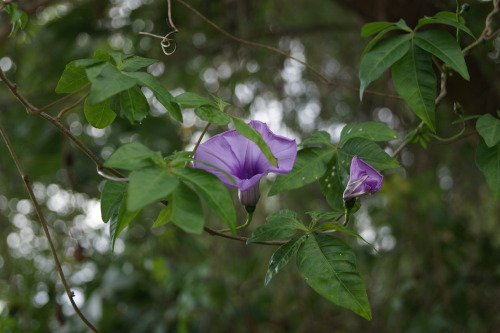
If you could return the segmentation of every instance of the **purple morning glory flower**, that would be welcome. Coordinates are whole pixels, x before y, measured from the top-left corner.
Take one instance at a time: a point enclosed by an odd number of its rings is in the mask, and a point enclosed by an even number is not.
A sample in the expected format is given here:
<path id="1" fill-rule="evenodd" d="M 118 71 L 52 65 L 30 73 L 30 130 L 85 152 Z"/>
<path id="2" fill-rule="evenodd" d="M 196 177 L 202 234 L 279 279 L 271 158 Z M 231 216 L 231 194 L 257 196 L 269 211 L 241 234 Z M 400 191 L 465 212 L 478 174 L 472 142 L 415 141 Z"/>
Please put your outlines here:
<path id="1" fill-rule="evenodd" d="M 233 184 L 229 178 L 221 172 L 212 167 L 199 163 L 194 162 L 194 167 L 206 170 L 216 175 L 225 185 L 239 189 L 240 200 L 243 205 L 251 207 L 256 205 L 260 197 L 259 184 L 262 177 L 269 173 L 285 174 L 292 170 L 297 154 L 297 146 L 296 141 L 274 134 L 265 123 L 258 121 L 251 121 L 249 125 L 260 133 L 278 161 L 278 168 L 272 165 L 254 142 L 248 139 L 235 130 L 230 130 L 214 136 L 199 146 L 194 155 L 194 159 L 208 163 L 217 167 L 234 177 L 237 184 Z"/>
<path id="2" fill-rule="evenodd" d="M 343 194 L 344 201 L 348 201 L 367 194 L 372 194 L 378 191 L 382 185 L 383 177 L 377 170 L 362 160 L 358 156 L 354 156 L 351 163 L 350 170 L 350 175 L 348 183 Z"/>

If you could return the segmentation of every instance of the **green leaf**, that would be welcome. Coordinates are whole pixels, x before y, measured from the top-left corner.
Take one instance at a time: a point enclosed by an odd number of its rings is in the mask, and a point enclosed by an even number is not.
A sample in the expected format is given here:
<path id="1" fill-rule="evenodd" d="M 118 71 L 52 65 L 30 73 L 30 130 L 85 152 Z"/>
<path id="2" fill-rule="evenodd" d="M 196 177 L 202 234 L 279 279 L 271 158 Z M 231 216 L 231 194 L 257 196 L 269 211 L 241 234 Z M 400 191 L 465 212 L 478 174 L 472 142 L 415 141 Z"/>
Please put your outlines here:
<path id="1" fill-rule="evenodd" d="M 5 6 L 5 10 L 10 16 L 10 23 L 12 26 L 10 34 L 9 33 L 8 38 L 15 37 L 19 28 L 24 29 L 28 21 L 28 15 L 23 11 L 18 9 L 18 5 L 15 3 L 10 3 Z"/>
<path id="2" fill-rule="evenodd" d="M 115 112 L 120 112 L 129 120 L 131 124 L 135 124 L 136 122 L 140 122 L 148 115 L 149 111 L 149 104 L 146 98 L 140 88 L 135 86 L 130 89 L 123 91 L 117 96 L 113 99 L 112 108 Z"/>
<path id="3" fill-rule="evenodd" d="M 145 146 L 141 144 L 137 143 L 130 143 L 124 145 L 119 148 L 105 161 L 104 166 L 113 168 L 117 168 L 130 171 L 144 168 L 149 167 L 153 165 L 152 159 L 157 156 L 157 153 L 151 150 Z"/>
<path id="4" fill-rule="evenodd" d="M 408 33 L 403 35 L 400 35 L 389 37 L 376 44 L 373 48 L 363 55 L 360 65 L 359 76 L 361 82 L 360 89 L 360 99 L 362 99 L 363 93 L 367 86 L 372 82 L 377 79 L 392 65 L 400 59 L 407 53 L 410 46 L 410 40 L 411 36 Z"/>
<path id="5" fill-rule="evenodd" d="M 464 79 L 469 80 L 470 78 L 465 61 L 465 60 L 460 47 L 455 38 L 445 31 L 439 30 L 429 30 L 417 33 L 414 38 L 415 44 L 424 50 L 436 56 L 460 74 Z"/>
<path id="6" fill-rule="evenodd" d="M 89 124 L 96 128 L 101 129 L 111 125 L 116 117 L 116 113 L 110 108 L 110 101 L 109 99 L 94 105 L 90 105 L 88 97 L 84 104 L 84 111 L 85 117 Z"/>
<path id="7" fill-rule="evenodd" d="M 90 104 L 93 105 L 97 104 L 123 91 L 134 87 L 138 82 L 137 80 L 117 70 L 112 64 L 105 62 L 105 63 L 86 68 L 86 73 L 88 78 L 92 83 L 90 95 L 88 99 Z"/>
<path id="8" fill-rule="evenodd" d="M 344 214 L 343 198 L 343 194 L 347 180 L 348 175 L 344 168 L 340 166 L 337 152 L 328 163 L 327 166 L 327 170 L 324 175 L 320 179 L 319 183 L 322 192 L 327 201 L 327 202 L 334 212 L 338 212 L 340 214 Z"/>
<path id="9" fill-rule="evenodd" d="M 289 262 L 292 257 L 297 251 L 300 246 L 306 239 L 306 235 L 304 234 L 290 240 L 290 241 L 281 246 L 275 251 L 270 260 L 264 283 L 266 287 L 273 277 Z"/>
<path id="10" fill-rule="evenodd" d="M 366 122 L 362 123 L 349 123 L 343 128 L 341 133 L 340 138 L 339 146 L 341 147 L 350 139 L 356 137 L 360 137 L 368 139 L 374 141 L 390 141 L 399 138 L 398 134 L 390 128 L 384 124 L 377 122 Z"/>
<path id="11" fill-rule="evenodd" d="M 159 61 L 155 59 L 151 59 L 138 56 L 130 56 L 122 60 L 121 65 L 117 68 L 124 71 L 126 71 L 133 72 L 145 67 L 146 67 L 158 62 Z"/>
<path id="12" fill-rule="evenodd" d="M 331 220 L 340 216 L 344 215 L 344 212 L 334 211 L 322 212 L 324 211 L 310 211 L 312 212 L 307 212 L 305 213 L 311 217 L 311 219 L 318 221 Z"/>
<path id="13" fill-rule="evenodd" d="M 491 148 L 496 145 L 500 142 L 500 120 L 487 113 L 477 120 L 476 124 L 476 128 L 478 132 L 483 138 L 487 146 Z"/>
<path id="14" fill-rule="evenodd" d="M 301 146 L 315 144 L 321 144 L 329 146 L 332 146 L 331 141 L 331 137 L 329 133 L 324 131 L 316 131 L 312 133 L 311 132 L 311 137 L 305 140 L 298 145 Z"/>
<path id="15" fill-rule="evenodd" d="M 355 254 L 347 245 L 337 238 L 327 235 L 321 234 L 319 235 L 311 235 L 303 242 L 298 251 L 296 256 L 297 266 L 300 273 L 308 285 L 321 295 L 330 301 L 340 306 L 350 310 L 371 321 L 372 316 L 364 283 L 357 269 Z"/>
<path id="16" fill-rule="evenodd" d="M 225 113 L 220 111 L 219 108 L 212 105 L 205 105 L 199 107 L 195 109 L 195 113 L 201 120 L 217 125 L 227 125 L 231 121 L 231 117 Z"/>
<path id="17" fill-rule="evenodd" d="M 112 58 L 109 51 L 101 50 L 96 50 L 93 55 L 93 58 L 107 62 L 113 62 L 116 66 L 116 59 Z M 118 52 L 115 53 L 119 54 Z"/>
<path id="18" fill-rule="evenodd" d="M 349 235 L 357 238 L 369 245 L 376 251 L 372 244 L 371 244 L 358 234 L 346 227 L 342 224 L 334 221 L 335 222 L 327 222 L 322 224 L 313 230 L 316 231 L 326 231 L 333 230 L 343 232 Z"/>
<path id="19" fill-rule="evenodd" d="M 443 24 L 455 27 L 456 28 L 463 31 L 468 34 L 473 38 L 476 39 L 474 35 L 470 29 L 465 25 L 461 22 L 457 22 L 455 17 L 453 19 L 442 17 L 436 17 L 437 15 L 433 18 L 427 17 L 419 20 L 417 26 L 415 27 L 415 31 L 425 25 L 430 24 Z"/>
<path id="20" fill-rule="evenodd" d="M 136 170 L 129 175 L 129 182 L 127 208 L 130 211 L 138 210 L 149 204 L 166 197 L 169 194 L 178 186 L 179 182 L 178 178 L 171 174 L 169 169 L 157 167 L 158 168 L 151 168 Z"/>
<path id="21" fill-rule="evenodd" d="M 89 82 L 84 68 L 75 66 L 75 62 L 74 61 L 67 64 L 59 81 L 54 92 L 59 93 L 70 93 L 75 91 L 83 87 Z"/>
<path id="22" fill-rule="evenodd" d="M 124 182 L 111 181 L 107 180 L 109 181 L 105 181 L 101 194 L 100 200 L 101 216 L 104 223 L 106 223 L 114 217 L 118 215 L 120 205 L 126 192 L 128 184 Z"/>
<path id="23" fill-rule="evenodd" d="M 364 50 L 363 49 L 362 56 L 363 56 L 368 52 L 376 45 L 379 40 L 389 32 L 395 30 L 400 30 L 398 26 L 392 25 L 379 32 L 367 45 Z"/>
<path id="24" fill-rule="evenodd" d="M 335 152 L 331 149 L 326 150 L 319 148 L 306 148 L 299 151 L 293 169 L 287 174 L 279 174 L 271 187 L 268 195 L 272 196 L 285 191 L 298 188 L 317 180 L 326 172 L 328 162 L 333 156 Z"/>
<path id="25" fill-rule="evenodd" d="M 429 127 L 433 131 L 435 131 L 435 107 L 436 91 L 437 87 L 436 78 L 432 65 L 432 59 L 431 54 L 423 50 L 418 46 L 412 45 L 410 51 L 402 58 L 393 65 L 392 72 L 393 82 L 398 94 L 402 96 L 406 102 L 419 118 L 423 120 Z"/>
<path id="26" fill-rule="evenodd" d="M 92 70 L 92 73 L 95 74 L 94 72 L 99 70 L 102 67 L 97 67 L 98 64 L 99 65 L 103 65 L 105 61 L 102 59 L 81 59 L 73 61 L 75 67 L 80 68 L 89 68 L 95 66 L 96 66 L 96 68 Z"/>
<path id="27" fill-rule="evenodd" d="M 392 30 L 398 29 L 399 30 L 403 30 L 408 32 L 412 32 L 412 30 L 411 30 L 403 19 L 401 19 L 397 22 L 382 22 L 384 21 L 377 22 L 373 22 L 365 24 L 362 28 L 361 35 L 363 37 L 367 37 L 374 34 L 388 29 L 389 28 L 393 28 Z"/>
<path id="28" fill-rule="evenodd" d="M 339 152 L 339 165 L 343 167 L 347 170 L 349 169 L 352 158 L 357 155 L 364 161 L 378 170 L 382 170 L 394 168 L 399 168 L 399 163 L 388 155 L 383 149 L 372 141 L 362 138 L 352 138 L 346 142 Z"/>
<path id="29" fill-rule="evenodd" d="M 365 24 L 362 28 L 361 33 L 361 37 L 367 37 L 374 34 L 384 30 L 389 27 L 390 27 L 394 26 L 394 22 L 385 22 L 379 21 L 381 22 L 372 22 Z"/>
<path id="30" fill-rule="evenodd" d="M 204 217 L 201 202 L 197 194 L 181 182 L 169 197 L 169 205 L 171 208 L 170 220 L 180 228 L 189 233 L 201 234 L 203 232 L 204 222 Z"/>
<path id="31" fill-rule="evenodd" d="M 206 201 L 210 208 L 228 225 L 230 229 L 235 230 L 236 226 L 236 212 L 230 195 L 224 184 L 214 175 L 204 170 L 191 168 L 172 168 L 172 172 L 182 179 L 192 184 L 196 192 L 202 199 Z"/>
<path id="32" fill-rule="evenodd" d="M 455 12 L 446 11 L 442 11 L 437 13 L 433 16 L 429 18 L 439 18 L 443 18 L 447 19 L 464 24 L 465 24 L 465 20 L 463 16 L 462 15 L 458 15 L 458 22 L 457 19 L 457 13 Z M 428 18 L 430 17 L 425 17 Z"/>
<path id="33" fill-rule="evenodd" d="M 118 215 L 111 219 L 110 226 L 110 236 L 112 243 L 112 249 L 114 249 L 116 239 L 119 235 L 132 221 L 137 215 L 140 211 L 129 211 L 126 209 L 127 195 L 126 193 L 121 203 Z"/>
<path id="34" fill-rule="evenodd" d="M 500 196 L 500 143 L 498 143 L 494 146 L 490 148 L 487 146 L 484 140 L 481 140 L 478 145 L 475 157 L 476 163 L 484 175 L 487 183 L 489 187 L 493 194 L 493 197 L 496 201 Z"/>
<path id="35" fill-rule="evenodd" d="M 172 206 L 169 201 L 167 206 L 162 209 L 159 214 L 152 227 L 155 228 L 159 227 L 168 223 L 172 221 Z"/>
<path id="36" fill-rule="evenodd" d="M 255 143 L 256 143 L 259 148 L 273 166 L 278 167 L 278 162 L 271 150 L 258 131 L 253 128 L 237 117 L 231 116 L 235 128 L 239 133 Z"/>
<path id="37" fill-rule="evenodd" d="M 296 213 L 289 210 L 283 210 L 267 217 L 267 223 L 260 226 L 255 230 L 247 241 L 247 244 L 257 242 L 276 240 L 290 238 L 299 230 L 308 231 L 300 221 Z"/>
<path id="38" fill-rule="evenodd" d="M 173 98 L 169 91 L 162 85 L 160 81 L 149 73 L 141 72 L 125 72 L 124 74 L 137 80 L 139 84 L 145 86 L 150 89 L 155 97 L 166 109 L 175 120 L 182 122 L 183 118 L 179 105 L 172 101 Z"/>
<path id="39" fill-rule="evenodd" d="M 197 94 L 189 92 L 185 92 L 173 98 L 173 102 L 180 104 L 185 107 L 192 108 L 201 106 L 205 105 L 209 105 L 214 103 L 213 101 L 207 98 L 201 96 Z"/>

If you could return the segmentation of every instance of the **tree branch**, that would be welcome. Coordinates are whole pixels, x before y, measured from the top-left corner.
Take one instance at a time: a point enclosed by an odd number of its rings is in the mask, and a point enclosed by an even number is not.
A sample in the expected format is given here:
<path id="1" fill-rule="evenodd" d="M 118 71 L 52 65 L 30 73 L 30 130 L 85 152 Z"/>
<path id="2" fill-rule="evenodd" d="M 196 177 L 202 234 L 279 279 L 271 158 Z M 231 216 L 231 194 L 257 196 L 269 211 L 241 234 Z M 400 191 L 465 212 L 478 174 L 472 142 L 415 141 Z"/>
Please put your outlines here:
<path id="1" fill-rule="evenodd" d="M 308 70 L 312 72 L 322 80 L 323 80 L 325 84 L 353 91 L 359 91 L 359 88 L 354 87 L 335 82 L 329 79 L 323 74 L 318 70 L 304 61 L 290 55 L 274 47 L 267 45 L 243 39 L 242 39 L 231 34 L 216 24 L 201 13 L 182 0 L 175 0 L 179 3 L 191 11 L 199 17 L 204 21 L 229 38 L 234 40 L 239 43 L 256 47 L 266 49 L 273 52 L 281 55 L 285 57 L 293 60 L 305 66 Z M 401 99 L 401 97 L 397 95 L 387 94 L 369 90 L 365 90 L 366 93 L 370 94 L 384 97 L 397 99 Z"/>
<path id="2" fill-rule="evenodd" d="M 37 215 L 50 248 L 60 279 L 68 298 L 73 308 L 84 324 L 94 332 L 99 333 L 99 332 L 87 319 L 80 310 L 73 298 L 74 294 L 70 289 L 66 279 L 59 259 L 54 245 L 44 216 L 30 184 L 28 175 L 24 171 L 22 167 L 11 143 L 1 123 L 0 124 L 0 133 L 5 143 L 22 179 L 30 199 L 34 206 Z"/>

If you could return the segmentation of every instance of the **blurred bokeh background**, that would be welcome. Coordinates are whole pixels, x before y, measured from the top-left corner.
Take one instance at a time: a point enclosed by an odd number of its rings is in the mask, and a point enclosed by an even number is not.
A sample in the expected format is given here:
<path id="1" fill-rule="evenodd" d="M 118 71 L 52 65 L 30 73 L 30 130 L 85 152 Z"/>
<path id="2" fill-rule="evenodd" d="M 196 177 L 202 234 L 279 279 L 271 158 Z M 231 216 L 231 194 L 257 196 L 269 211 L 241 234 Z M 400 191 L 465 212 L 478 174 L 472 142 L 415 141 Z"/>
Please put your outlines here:
<path id="1" fill-rule="evenodd" d="M 471 120 L 464 138 L 447 144 L 430 142 L 426 149 L 415 143 L 406 147 L 400 156 L 402 168 L 385 173 L 386 179 L 379 194 L 364 199 L 350 226 L 378 248 L 378 253 L 352 239 L 345 239 L 355 249 L 372 307 L 373 317 L 371 323 L 323 299 L 303 282 L 292 262 L 265 288 L 263 283 L 268 261 L 275 248 L 241 243 L 205 234 L 198 236 L 186 234 L 172 225 L 151 229 L 161 204 L 149 206 L 118 239 L 113 253 L 109 239 L 109 226 L 101 221 L 98 200 L 103 179 L 96 173 L 94 164 L 44 119 L 28 114 L 2 84 L 0 88 L 0 117 L 40 200 L 77 303 L 92 322 L 104 332 L 500 332 L 500 204 L 492 199 L 484 179 L 474 162 L 474 151 L 479 139 Z M 115 50 L 161 60 L 148 69 L 175 95 L 188 90 L 206 96 L 213 94 L 232 104 L 228 111 L 243 118 L 265 121 L 275 133 L 302 140 L 315 130 L 326 130 L 336 140 L 347 122 L 381 121 L 404 136 L 419 123 L 399 99 L 366 94 L 361 104 L 357 91 L 326 84 L 306 67 L 268 50 L 243 44 L 226 37 L 178 2 L 172 0 L 172 18 L 179 31 L 175 36 L 178 51 L 168 57 L 162 53 L 159 40 L 138 33 L 167 34 L 167 1 L 161 0 L 29 0 L 19 0 L 19 5 L 31 18 L 25 30 L 12 39 L 6 13 L 0 13 L 0 67 L 32 103 L 40 107 L 60 97 L 53 92 L 66 63 L 91 56 L 96 49 Z M 365 22 L 405 20 L 411 27 L 424 15 L 430 16 L 441 10 L 455 11 L 456 1 L 364 0 L 322 0 L 300 1 L 268 0 L 193 0 L 188 3 L 226 31 L 244 39 L 273 46 L 310 64 L 333 82 L 358 87 L 357 71 L 361 53 L 368 40 L 360 37 L 360 29 Z M 0 147 L 0 332 L 88 332 L 73 311 L 60 284 L 48 246 L 22 183 L 3 142 Z M 103 160 L 124 142 L 140 142 L 165 154 L 192 147 L 205 125 L 189 110 L 184 112 L 185 123 L 178 125 L 152 97 L 150 117 L 136 127 L 124 119 L 119 119 L 109 128 L 97 130 L 86 123 L 81 106 L 68 113 L 62 121 Z M 454 125 L 453 102 L 460 101 L 467 115 L 495 113 L 500 105 L 500 37 L 478 45 L 466 59 L 472 79 L 468 83 L 456 75 L 449 79 L 448 95 L 437 111 L 440 136 L 447 137 L 459 131 L 461 124 Z M 262 198 L 254 219 L 256 226 L 264 221 L 266 215 L 287 208 L 299 212 L 329 209 L 316 184 L 275 197 L 265 198 L 272 178 L 261 184 Z M 493 2 L 473 0 L 464 16 L 473 32 L 479 36 Z M 388 73 L 369 88 L 383 93 L 395 94 Z M 403 141 L 397 140 L 383 146 L 390 154 Z M 207 214 L 207 225 L 218 228 L 220 221 Z M 212 126 L 210 136 L 226 129 Z M 463 46 L 474 40 L 463 35 Z"/>

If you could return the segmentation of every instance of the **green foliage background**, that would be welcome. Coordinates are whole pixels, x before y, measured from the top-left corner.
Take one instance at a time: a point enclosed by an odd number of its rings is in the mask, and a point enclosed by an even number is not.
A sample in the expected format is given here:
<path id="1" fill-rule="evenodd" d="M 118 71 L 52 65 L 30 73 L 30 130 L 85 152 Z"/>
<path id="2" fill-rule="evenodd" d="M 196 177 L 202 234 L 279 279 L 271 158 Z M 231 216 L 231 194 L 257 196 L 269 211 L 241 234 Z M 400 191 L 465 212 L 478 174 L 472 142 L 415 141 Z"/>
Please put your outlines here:
<path id="1" fill-rule="evenodd" d="M 94 212 L 103 184 L 92 163 L 47 122 L 28 115 L 4 86 L 0 90 L 0 116 L 42 203 L 69 281 L 84 312 L 104 332 L 384 332 L 493 332 L 500 329 L 500 235 L 498 228 L 500 210 L 475 163 L 474 152 L 481 139 L 476 133 L 449 144 L 409 145 L 401 155 L 402 169 L 387 172 L 382 190 L 375 196 L 363 199 L 363 208 L 352 220 L 353 229 L 380 248 L 377 254 L 367 244 L 343 237 L 356 251 L 358 267 L 365 282 L 374 317 L 370 322 L 321 298 L 304 283 L 296 269 L 289 264 L 264 288 L 267 265 L 274 248 L 255 246 L 211 236 L 187 234 L 173 225 L 150 229 L 162 205 L 149 206 L 118 239 L 112 253 L 108 228 Z M 80 1 L 18 1 L 30 18 L 28 25 L 11 40 L 7 14 L 0 14 L 0 64 L 26 97 L 40 107 L 62 96 L 53 92 L 66 64 L 79 58 L 90 58 L 96 49 L 115 50 L 161 60 L 149 70 L 175 95 L 187 90 L 207 97 L 211 93 L 232 104 L 229 113 L 248 119 L 254 118 L 282 125 L 283 133 L 304 140 L 315 129 L 339 134 L 346 122 L 383 121 L 402 136 L 419 123 L 402 101 L 368 94 L 359 102 L 359 92 L 327 85 L 309 71 L 273 52 L 232 41 L 173 0 L 173 19 L 180 31 L 175 36 L 178 51 L 167 57 L 161 51 L 158 40 L 137 33 L 144 30 L 161 35 L 168 33 L 166 1 Z M 358 36 L 367 14 L 353 2 L 346 6 L 343 1 L 319 0 L 305 2 L 273 1 L 194 1 L 190 4 L 220 26 L 239 37 L 279 47 L 283 51 L 304 59 L 336 82 L 359 87 L 357 76 L 361 55 L 368 41 Z M 39 225 L 4 144 L 0 148 L 0 328 L 6 332 L 87 332 L 67 303 Z M 149 117 L 136 127 L 125 119 L 117 119 L 110 129 L 96 131 L 87 124 L 82 106 L 62 118 L 102 159 L 126 142 L 138 142 L 167 154 L 183 149 L 197 139 L 203 125 L 190 115 L 184 126 L 179 126 L 155 103 Z M 469 84 L 457 75 L 450 79 L 449 96 L 436 112 L 438 134 L 449 137 L 461 129 L 453 125 L 452 102 L 459 100 L 467 115 L 495 114 L 498 105 L 498 56 L 491 53 L 495 46 L 491 41 L 477 48 L 466 59 L 472 79 Z M 287 207 L 299 212 L 328 209 L 317 183 L 268 198 L 270 180 L 260 186 L 264 195 L 254 217 L 254 229 L 269 215 Z M 492 2 L 473 1 L 465 16 L 474 34 L 479 35 Z M 455 1 L 442 1 L 424 13 L 403 12 L 397 17 L 381 4 L 382 20 L 412 19 L 455 8 Z M 388 77 L 370 84 L 370 89 L 395 94 Z M 214 214 L 207 225 L 223 226 Z M 212 126 L 210 134 L 222 132 L 226 127 Z M 401 141 L 394 141 L 383 147 L 394 150 Z M 239 221 L 244 219 L 243 209 L 238 210 Z M 468 129 L 476 128 L 472 119 Z M 472 39 L 463 37 L 467 45 Z"/>

